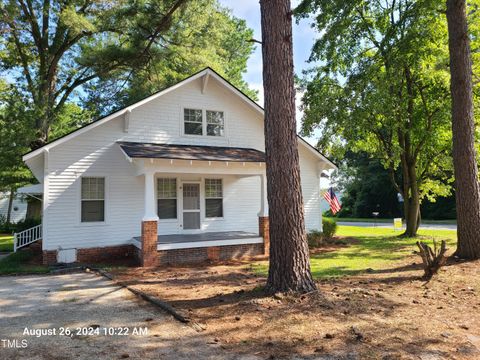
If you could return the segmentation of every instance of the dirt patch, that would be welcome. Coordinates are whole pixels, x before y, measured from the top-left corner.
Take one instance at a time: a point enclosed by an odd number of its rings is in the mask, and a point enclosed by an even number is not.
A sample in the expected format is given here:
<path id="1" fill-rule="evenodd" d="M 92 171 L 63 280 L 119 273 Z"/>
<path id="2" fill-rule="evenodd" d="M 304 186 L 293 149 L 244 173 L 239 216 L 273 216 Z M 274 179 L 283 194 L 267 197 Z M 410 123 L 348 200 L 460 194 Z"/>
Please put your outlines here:
<path id="1" fill-rule="evenodd" d="M 318 281 L 319 291 L 301 296 L 266 296 L 261 289 L 266 279 L 251 273 L 249 263 L 240 262 L 192 267 L 161 269 L 123 269 L 112 271 L 115 277 L 143 291 L 165 300 L 200 324 L 204 335 L 230 352 L 255 355 L 266 358 L 272 357 L 311 356 L 322 358 L 399 359 L 480 359 L 480 262 L 464 263 L 449 263 L 430 284 L 420 280 L 422 273 L 419 257 L 411 256 L 395 264 L 393 268 L 370 271 L 361 275 Z"/>
<path id="2" fill-rule="evenodd" d="M 0 340 L 0 360 L 23 359 L 41 360 L 64 359 L 88 360 L 93 359 L 133 359 L 137 360 L 152 359 L 183 360 L 196 359 L 204 360 L 239 359 L 231 356 L 216 343 L 212 343 L 208 336 L 174 320 L 169 316 L 103 277 L 85 273 L 72 273 L 63 275 L 19 276 L 3 277 L 0 282 Z M 42 331 L 38 336 L 26 333 L 24 329 Z M 55 333 L 46 334 L 47 329 L 56 329 Z M 61 328 L 70 329 L 71 333 L 61 332 Z"/>

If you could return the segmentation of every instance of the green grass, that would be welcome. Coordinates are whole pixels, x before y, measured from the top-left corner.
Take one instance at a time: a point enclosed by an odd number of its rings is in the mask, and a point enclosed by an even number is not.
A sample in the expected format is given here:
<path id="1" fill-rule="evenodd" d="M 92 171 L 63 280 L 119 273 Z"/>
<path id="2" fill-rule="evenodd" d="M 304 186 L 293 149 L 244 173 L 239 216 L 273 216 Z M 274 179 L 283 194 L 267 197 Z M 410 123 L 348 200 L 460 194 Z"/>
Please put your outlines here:
<path id="1" fill-rule="evenodd" d="M 0 234 L 0 252 L 12 252 L 13 250 L 13 237 L 12 235 Z"/>
<path id="2" fill-rule="evenodd" d="M 49 272 L 49 267 L 42 265 L 37 265 L 29 264 L 29 261 L 35 256 L 32 252 L 28 250 L 24 250 L 16 253 L 13 253 L 4 258 L 0 259 L 0 275 L 15 274 L 26 274 L 41 273 L 45 273 Z"/>
<path id="3" fill-rule="evenodd" d="M 389 219 L 380 218 L 376 219 L 372 218 L 348 218 L 326 217 L 322 217 L 325 218 L 332 219 L 337 221 L 338 222 L 368 222 L 387 223 L 391 223 L 393 226 L 393 218 Z M 457 223 L 455 219 L 445 220 L 427 220 L 425 219 L 421 221 L 423 224 L 454 225 Z"/>
<path id="4" fill-rule="evenodd" d="M 348 226 L 338 226 L 337 235 L 355 238 L 358 242 L 339 249 L 334 251 L 311 255 L 311 268 L 312 274 L 316 279 L 323 278 L 352 275 L 364 272 L 368 269 L 379 270 L 391 268 L 395 268 L 395 263 L 412 253 L 416 248 L 415 244 L 419 239 L 428 243 L 432 243 L 433 239 L 438 240 L 447 240 L 447 246 L 453 249 L 456 239 L 456 231 L 448 230 L 421 230 L 418 238 L 399 238 L 400 232 L 385 228 L 371 228 Z M 253 271 L 266 275 L 268 269 L 268 264 L 264 262 L 253 264 Z"/>

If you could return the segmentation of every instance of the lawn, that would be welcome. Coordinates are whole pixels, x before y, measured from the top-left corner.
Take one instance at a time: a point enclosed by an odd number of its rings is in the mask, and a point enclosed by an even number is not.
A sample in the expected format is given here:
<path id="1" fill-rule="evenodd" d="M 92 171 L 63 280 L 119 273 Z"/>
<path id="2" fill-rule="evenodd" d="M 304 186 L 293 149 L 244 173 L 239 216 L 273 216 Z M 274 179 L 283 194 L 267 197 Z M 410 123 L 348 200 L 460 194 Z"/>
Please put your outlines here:
<path id="1" fill-rule="evenodd" d="M 266 279 L 266 261 L 256 261 L 252 272 L 251 261 L 236 261 L 198 266 L 149 269 L 135 268 L 112 270 L 115 279 L 149 295 L 166 301 L 178 311 L 191 319 L 197 331 L 211 339 L 211 343 L 231 353 L 254 354 L 260 358 L 385 359 L 478 359 L 478 351 L 472 344 L 480 333 L 479 293 L 480 289 L 480 262 L 464 262 L 452 260 L 427 284 L 421 278 L 423 273 L 420 256 L 412 254 L 416 239 L 398 238 L 399 233 L 389 229 L 340 226 L 338 234 L 344 244 L 328 245 L 312 253 L 311 261 L 313 273 L 317 280 L 318 291 L 299 296 L 288 294 L 269 295 L 262 292 Z M 451 252 L 454 248 L 455 231 L 420 231 L 422 241 L 447 239 Z"/>
<path id="2" fill-rule="evenodd" d="M 312 275 L 317 279 L 340 276 L 353 275 L 364 272 L 384 269 L 394 267 L 395 263 L 405 258 L 417 249 L 416 244 L 419 238 L 399 238 L 401 232 L 386 228 L 343 226 L 338 226 L 337 236 L 348 242 L 348 246 L 336 248 L 332 251 L 322 251 L 318 253 L 312 251 L 311 262 Z M 453 249 L 456 241 L 456 230 L 420 230 L 419 234 L 421 240 L 431 244 L 434 239 L 438 241 L 445 239 L 449 248 Z M 255 272 L 266 275 L 268 266 L 266 262 L 261 262 L 253 265 Z M 420 256 L 415 261 L 420 262 Z M 351 242 L 349 238 L 356 238 Z"/>
<path id="3" fill-rule="evenodd" d="M 0 234 L 0 252 L 9 252 L 13 251 L 13 236 L 11 235 L 4 234 Z"/>
<path id="4" fill-rule="evenodd" d="M 40 264 L 37 258 L 34 253 L 30 249 L 26 249 L 15 253 L 13 253 L 8 256 L 4 258 L 0 259 L 0 275 L 17 274 L 26 274 L 41 273 L 45 273 L 49 272 L 49 268 L 46 266 Z"/>
<path id="5" fill-rule="evenodd" d="M 393 224 L 393 218 L 376 218 L 378 219 L 370 218 L 343 218 L 331 217 L 328 219 L 332 219 L 339 222 L 367 222 L 374 223 L 372 222 L 382 223 L 386 223 Z M 435 224 L 454 225 L 457 223 L 455 219 L 443 220 L 431 220 L 423 219 L 422 222 L 424 224 Z M 328 217 L 324 217 L 322 218 L 326 218 Z"/>

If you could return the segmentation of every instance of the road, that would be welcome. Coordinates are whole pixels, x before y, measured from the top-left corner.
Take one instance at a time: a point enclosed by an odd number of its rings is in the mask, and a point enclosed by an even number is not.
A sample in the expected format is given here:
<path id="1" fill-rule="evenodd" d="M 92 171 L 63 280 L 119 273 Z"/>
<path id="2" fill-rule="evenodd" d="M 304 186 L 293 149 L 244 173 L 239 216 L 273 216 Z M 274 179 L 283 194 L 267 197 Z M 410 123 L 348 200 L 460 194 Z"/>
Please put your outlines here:
<path id="1" fill-rule="evenodd" d="M 359 222 L 337 221 L 337 225 L 348 226 L 370 227 L 393 228 L 393 223 L 383 223 L 379 222 L 375 224 L 374 222 Z M 447 230 L 457 230 L 457 224 L 421 224 L 420 229 L 426 229 Z"/>

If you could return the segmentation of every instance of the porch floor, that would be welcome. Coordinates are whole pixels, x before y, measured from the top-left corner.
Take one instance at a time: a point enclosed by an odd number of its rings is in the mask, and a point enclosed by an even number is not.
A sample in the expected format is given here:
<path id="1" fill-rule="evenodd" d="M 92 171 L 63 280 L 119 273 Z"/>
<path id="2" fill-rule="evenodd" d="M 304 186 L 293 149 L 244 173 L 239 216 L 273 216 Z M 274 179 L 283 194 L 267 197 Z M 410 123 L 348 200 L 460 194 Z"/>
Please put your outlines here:
<path id="1" fill-rule="evenodd" d="M 158 235 L 158 250 L 166 250 L 182 248 L 192 248 L 214 246 L 220 246 L 242 244 L 260 243 L 263 242 L 263 238 L 256 233 L 241 231 L 229 231 L 225 232 L 210 232 L 194 234 L 180 234 Z M 136 246 L 140 248 L 141 241 L 141 237 L 135 237 L 134 240 Z"/>
<path id="2" fill-rule="evenodd" d="M 258 238 L 259 234 L 241 231 L 229 231 L 227 232 L 211 232 L 195 234 L 183 234 L 161 235 L 158 236 L 158 244 L 169 244 L 173 243 L 194 242 L 216 241 L 219 240 L 230 240 L 239 239 Z"/>

